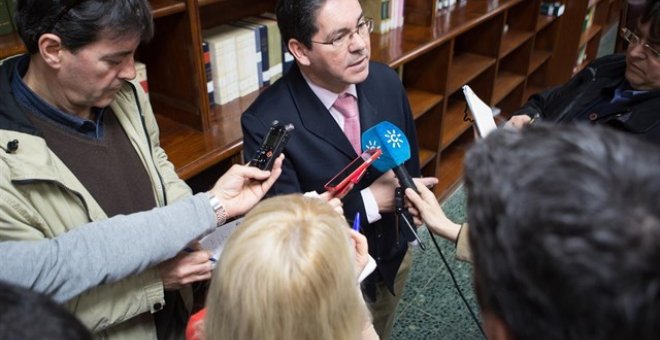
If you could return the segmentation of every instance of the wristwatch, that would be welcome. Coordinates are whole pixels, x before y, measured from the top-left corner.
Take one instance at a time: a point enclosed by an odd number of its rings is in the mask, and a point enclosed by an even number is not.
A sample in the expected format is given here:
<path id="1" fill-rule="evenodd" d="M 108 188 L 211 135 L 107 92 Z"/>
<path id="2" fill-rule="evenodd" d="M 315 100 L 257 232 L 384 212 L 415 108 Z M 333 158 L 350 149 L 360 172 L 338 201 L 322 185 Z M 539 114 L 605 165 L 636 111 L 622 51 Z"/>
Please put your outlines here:
<path id="1" fill-rule="evenodd" d="M 227 218 L 227 214 L 225 209 L 216 196 L 209 192 L 206 193 L 209 199 L 209 202 L 215 213 L 216 217 L 217 227 L 219 227 L 224 224 L 225 224 Z"/>

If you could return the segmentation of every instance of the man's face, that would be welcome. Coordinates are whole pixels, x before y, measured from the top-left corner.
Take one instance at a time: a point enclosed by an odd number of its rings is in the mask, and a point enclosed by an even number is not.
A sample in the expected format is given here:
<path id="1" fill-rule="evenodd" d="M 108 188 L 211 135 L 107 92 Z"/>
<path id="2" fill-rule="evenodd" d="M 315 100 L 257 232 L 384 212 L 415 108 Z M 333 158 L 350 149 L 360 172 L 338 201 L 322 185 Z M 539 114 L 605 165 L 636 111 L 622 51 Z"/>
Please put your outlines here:
<path id="1" fill-rule="evenodd" d="M 650 41 L 649 34 L 650 23 L 645 25 L 640 24 L 634 32 L 640 39 L 640 43 L 636 44 L 629 44 L 626 55 L 626 68 L 625 77 L 634 89 L 639 90 L 656 90 L 660 89 L 660 58 L 656 56 L 653 52 L 643 45 L 647 44 L 660 52 L 660 42 L 651 40 Z"/>
<path id="2" fill-rule="evenodd" d="M 338 93 L 343 91 L 351 84 L 359 83 L 365 80 L 369 71 L 370 43 L 368 31 L 364 36 L 356 32 L 357 25 L 364 20 L 363 13 L 358 0 L 327 0 L 323 6 L 318 10 L 316 21 L 318 32 L 312 37 L 312 41 L 319 42 L 329 42 L 343 35 L 347 35 L 343 44 L 339 46 L 312 43 L 312 49 L 305 49 L 309 64 L 303 66 L 306 74 L 312 82 L 331 91 Z"/>
<path id="3" fill-rule="evenodd" d="M 63 96 L 70 106 L 83 108 L 98 107 L 106 107 L 112 102 L 115 96 L 126 80 L 134 79 L 136 75 L 133 56 L 141 39 L 137 36 L 125 36 L 113 39 L 103 38 L 74 52 L 63 50 L 63 57 L 62 66 L 57 76 L 63 92 Z"/>

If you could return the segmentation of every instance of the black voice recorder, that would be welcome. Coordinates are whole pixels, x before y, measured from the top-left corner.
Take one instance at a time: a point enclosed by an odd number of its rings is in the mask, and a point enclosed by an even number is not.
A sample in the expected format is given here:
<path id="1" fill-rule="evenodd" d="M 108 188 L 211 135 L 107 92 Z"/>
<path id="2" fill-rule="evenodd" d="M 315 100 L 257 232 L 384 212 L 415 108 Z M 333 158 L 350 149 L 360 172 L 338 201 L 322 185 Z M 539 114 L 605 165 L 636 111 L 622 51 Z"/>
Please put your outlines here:
<path id="1" fill-rule="evenodd" d="M 262 170 L 271 170 L 275 160 L 283 150 L 294 128 L 292 124 L 281 125 L 276 119 L 272 124 L 256 153 L 249 164 Z"/>

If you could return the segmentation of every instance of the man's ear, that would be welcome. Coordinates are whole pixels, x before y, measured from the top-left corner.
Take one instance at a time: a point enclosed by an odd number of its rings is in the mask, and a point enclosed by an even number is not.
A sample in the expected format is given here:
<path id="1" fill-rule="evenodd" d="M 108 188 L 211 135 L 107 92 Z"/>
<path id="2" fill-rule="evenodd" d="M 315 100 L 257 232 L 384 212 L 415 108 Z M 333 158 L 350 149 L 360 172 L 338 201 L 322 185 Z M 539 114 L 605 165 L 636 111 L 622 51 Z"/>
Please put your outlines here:
<path id="1" fill-rule="evenodd" d="M 295 39 L 290 39 L 287 45 L 290 51 L 293 56 L 301 65 L 306 66 L 310 66 L 310 61 L 307 55 L 309 51 L 305 45 Z"/>
<path id="2" fill-rule="evenodd" d="M 60 67 L 62 60 L 62 54 L 63 48 L 60 37 L 54 34 L 50 33 L 45 34 L 41 35 L 38 41 L 38 45 L 39 53 L 46 64 L 51 67 L 57 69 Z"/>
<path id="3" fill-rule="evenodd" d="M 490 340 L 513 340 L 514 338 L 511 332 L 509 327 L 502 318 L 496 315 L 491 312 L 482 310 L 482 314 L 484 330 L 486 334 L 486 338 Z"/>

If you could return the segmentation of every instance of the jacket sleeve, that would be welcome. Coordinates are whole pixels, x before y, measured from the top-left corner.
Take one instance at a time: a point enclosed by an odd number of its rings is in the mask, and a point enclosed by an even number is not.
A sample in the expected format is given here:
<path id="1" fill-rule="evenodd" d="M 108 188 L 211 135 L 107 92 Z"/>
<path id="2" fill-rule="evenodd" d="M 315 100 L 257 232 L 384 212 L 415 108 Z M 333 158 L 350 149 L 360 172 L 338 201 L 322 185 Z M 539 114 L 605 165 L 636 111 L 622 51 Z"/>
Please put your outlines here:
<path id="1" fill-rule="evenodd" d="M 164 296 L 162 282 L 157 269 L 150 269 L 140 274 L 135 275 L 115 283 L 96 287 L 68 302 L 66 306 L 89 328 L 96 333 L 113 325 L 135 317 L 146 312 L 155 312 L 164 305 Z M 7 187 L 3 186 L 2 198 L 0 202 L 0 238 L 4 240 L 15 239 L 25 239 L 38 240 L 46 238 L 45 233 L 39 226 L 49 225 L 40 214 L 29 205 L 19 199 L 21 196 L 12 191 L 11 186 Z M 99 265 L 95 270 L 101 271 L 106 270 Z M 132 251 L 131 247 L 124 247 L 125 251 Z M 103 275 L 100 273 L 91 273 L 92 276 Z M 50 287 L 56 290 L 62 287 Z"/>
<path id="2" fill-rule="evenodd" d="M 165 151 L 160 145 L 160 141 L 159 130 L 152 108 L 141 87 L 137 86 L 138 97 L 140 101 L 140 105 L 143 111 L 145 122 L 151 144 L 152 155 L 155 165 L 160 176 L 166 192 L 168 204 L 190 196 L 192 195 L 192 191 L 184 181 L 178 177 L 173 164 L 169 160 Z"/>
<path id="3" fill-rule="evenodd" d="M 527 115 L 533 117 L 538 116 L 542 118 L 546 118 L 545 111 L 546 113 L 546 106 L 548 102 L 555 94 L 555 92 L 559 90 L 558 88 L 554 88 L 538 93 L 531 96 L 525 105 L 511 115 Z"/>

